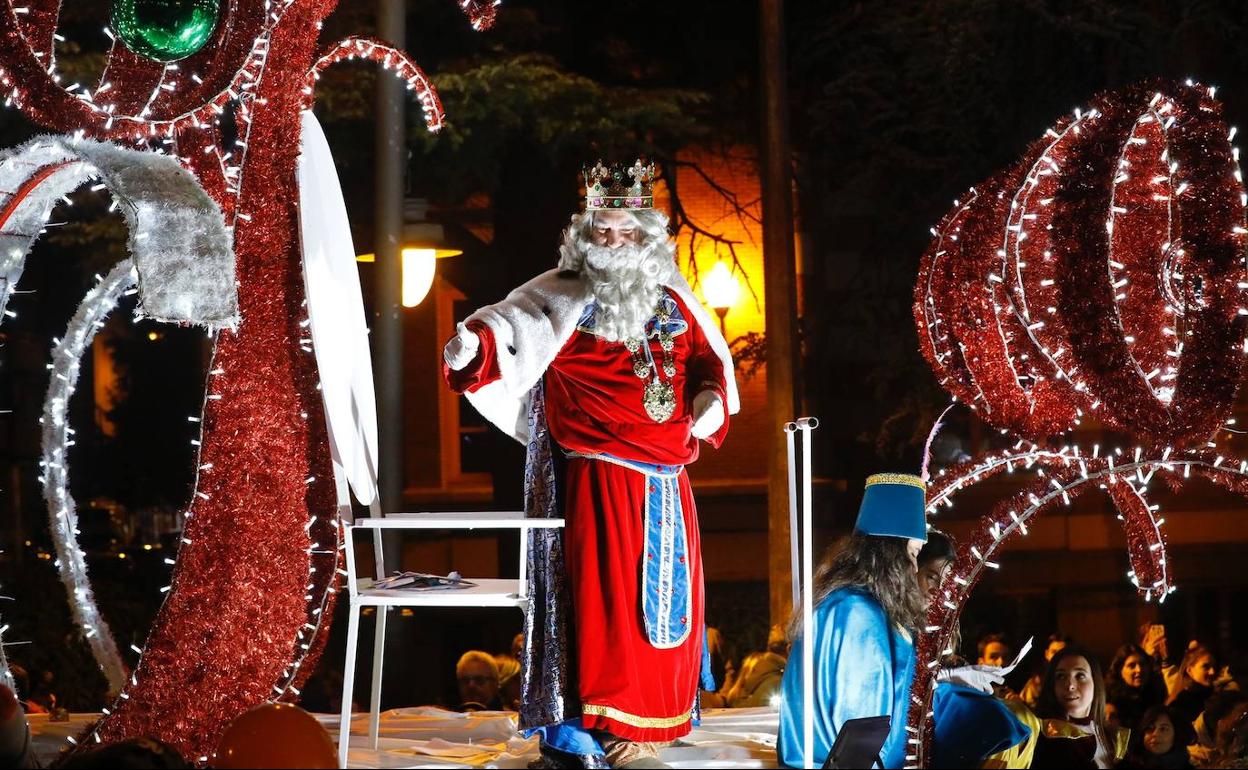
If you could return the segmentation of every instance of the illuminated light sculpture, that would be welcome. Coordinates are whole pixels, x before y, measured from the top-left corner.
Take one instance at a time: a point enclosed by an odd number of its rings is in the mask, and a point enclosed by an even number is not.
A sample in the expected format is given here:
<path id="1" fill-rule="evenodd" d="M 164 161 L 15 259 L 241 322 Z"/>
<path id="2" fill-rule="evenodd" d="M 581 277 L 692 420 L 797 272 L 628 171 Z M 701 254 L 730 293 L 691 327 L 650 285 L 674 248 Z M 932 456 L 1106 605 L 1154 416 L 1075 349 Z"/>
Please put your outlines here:
<path id="1" fill-rule="evenodd" d="M 216 202 L 233 234 L 240 326 L 217 334 L 200 423 L 196 483 L 172 580 L 134 673 L 103 719 L 79 743 L 107 743 L 143 735 L 160 738 L 201 763 L 206 761 L 222 729 L 236 714 L 263 701 L 295 698 L 321 651 L 336 589 L 340 535 L 332 468 L 304 304 L 296 178 L 301 112 L 312 103 L 316 78 L 327 65 L 350 57 L 375 61 L 404 78 L 421 105 L 431 131 L 441 126 L 441 106 L 423 71 L 403 53 L 378 42 L 352 38 L 317 52 L 317 36 L 334 0 L 247 0 L 224 4 L 212 36 L 204 48 L 177 62 L 152 60 L 128 49 L 116 38 L 96 87 L 60 85 L 53 54 L 60 0 L 0 1 L 0 103 L 20 109 L 32 122 L 73 137 L 104 140 L 178 160 Z M 476 28 L 488 27 L 497 3 L 466 0 L 460 3 Z M 238 136 L 231 146 L 222 146 L 225 135 Z"/>
<path id="2" fill-rule="evenodd" d="M 944 386 L 996 428 L 1037 441 L 1066 431 L 1093 409 L 1101 420 L 1155 443 L 1189 445 L 1205 441 L 1221 425 L 1242 375 L 1244 325 L 1239 313 L 1248 303 L 1244 286 L 1244 209 L 1237 152 L 1230 144 L 1219 106 L 1206 87 L 1139 87 L 1099 97 L 1092 107 L 1050 129 L 1019 164 L 978 187 L 941 222 L 921 264 L 914 307 L 922 351 Z"/>
<path id="3" fill-rule="evenodd" d="M 1163 600 L 1174 589 L 1158 508 L 1147 501 L 1148 485 L 1158 473 L 1176 488 L 1195 475 L 1248 496 L 1248 461 L 1229 460 L 1211 449 L 1216 431 L 1232 421 L 1231 412 L 1248 351 L 1244 316 L 1248 315 L 1245 209 L 1248 204 L 1236 149 L 1212 87 L 1188 83 L 1149 83 L 1100 96 L 1047 131 L 1015 165 L 969 191 L 940 222 L 922 259 L 915 291 L 914 313 L 921 349 L 943 387 L 1001 432 L 1021 439 L 1011 450 L 989 453 L 944 471 L 929 482 L 929 515 L 936 515 L 959 492 L 995 474 L 1029 471 L 1037 479 L 994 507 L 964 544 L 942 584 L 916 644 L 917 666 L 908 721 L 907 766 L 923 766 L 930 749 L 932 700 L 939 661 L 950 649 L 963 605 L 985 572 L 999 568 L 999 552 L 1039 514 L 1095 488 L 1105 490 L 1118 510 L 1128 544 L 1130 579 L 1145 600 Z M 1140 443 L 1132 452 L 1046 445 L 1090 414 Z"/>

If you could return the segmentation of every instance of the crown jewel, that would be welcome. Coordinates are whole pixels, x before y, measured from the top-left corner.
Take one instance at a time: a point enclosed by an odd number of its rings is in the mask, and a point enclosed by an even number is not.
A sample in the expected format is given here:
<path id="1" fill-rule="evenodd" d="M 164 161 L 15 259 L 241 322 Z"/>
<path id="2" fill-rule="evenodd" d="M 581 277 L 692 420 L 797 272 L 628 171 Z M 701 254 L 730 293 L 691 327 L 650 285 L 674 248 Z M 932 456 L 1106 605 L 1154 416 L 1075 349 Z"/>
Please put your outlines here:
<path id="1" fill-rule="evenodd" d="M 639 159 L 630 168 L 620 164 L 604 165 L 601 160 L 594 166 L 583 169 L 586 188 L 586 210 L 629 209 L 653 209 L 653 184 L 656 168 L 653 163 L 644 163 Z"/>

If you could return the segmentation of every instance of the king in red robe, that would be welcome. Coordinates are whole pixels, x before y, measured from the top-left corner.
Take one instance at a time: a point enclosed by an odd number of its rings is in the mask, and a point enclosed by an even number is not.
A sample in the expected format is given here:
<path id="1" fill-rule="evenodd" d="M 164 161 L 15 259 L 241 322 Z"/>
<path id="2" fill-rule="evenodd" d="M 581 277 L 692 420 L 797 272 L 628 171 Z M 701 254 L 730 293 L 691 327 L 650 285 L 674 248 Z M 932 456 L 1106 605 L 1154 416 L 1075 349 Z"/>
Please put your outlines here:
<path id="1" fill-rule="evenodd" d="M 696 511 L 685 467 L 698 458 L 701 440 L 718 448 L 739 405 L 729 348 L 677 269 L 665 217 L 651 206 L 652 167 L 638 163 L 631 168 L 596 167 L 586 172 L 587 211 L 574 217 L 562 243 L 560 269 L 543 274 L 470 317 L 444 351 L 446 380 L 496 425 L 528 446 L 526 505 L 530 515 L 563 515 L 565 532 L 534 532 L 530 557 L 534 606 L 527 619 L 523 728 L 541 732 L 548 755 L 567 754 L 587 764 L 654 766 L 655 751 L 647 746 L 687 735 L 697 715 L 697 689 L 705 668 L 704 592 Z"/>

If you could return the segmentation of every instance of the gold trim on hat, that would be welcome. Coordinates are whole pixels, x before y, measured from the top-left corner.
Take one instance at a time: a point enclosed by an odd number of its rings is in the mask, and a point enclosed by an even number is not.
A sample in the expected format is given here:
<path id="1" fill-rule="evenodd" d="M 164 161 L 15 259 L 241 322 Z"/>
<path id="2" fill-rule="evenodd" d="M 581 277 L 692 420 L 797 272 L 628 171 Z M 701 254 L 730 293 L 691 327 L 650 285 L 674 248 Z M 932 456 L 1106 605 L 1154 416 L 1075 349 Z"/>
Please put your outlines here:
<path id="1" fill-rule="evenodd" d="M 868 487 L 879 484 L 897 484 L 913 486 L 926 492 L 927 487 L 926 483 L 918 476 L 910 474 L 890 473 L 880 473 L 869 476 L 866 480 L 865 487 Z"/>

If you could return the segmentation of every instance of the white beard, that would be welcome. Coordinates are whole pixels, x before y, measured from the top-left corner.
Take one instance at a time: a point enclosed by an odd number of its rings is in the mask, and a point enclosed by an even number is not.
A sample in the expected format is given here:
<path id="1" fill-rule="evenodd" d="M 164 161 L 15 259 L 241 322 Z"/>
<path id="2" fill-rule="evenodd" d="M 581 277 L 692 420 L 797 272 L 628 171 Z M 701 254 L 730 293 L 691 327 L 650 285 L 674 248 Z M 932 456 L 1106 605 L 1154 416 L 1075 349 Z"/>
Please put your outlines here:
<path id="1" fill-rule="evenodd" d="M 614 248 L 585 244 L 583 271 L 587 277 L 598 308 L 595 319 L 595 332 L 612 342 L 643 336 L 646 323 L 652 318 L 664 284 L 675 270 L 675 263 L 658 256 L 653 249 L 640 247 L 632 244 Z"/>

